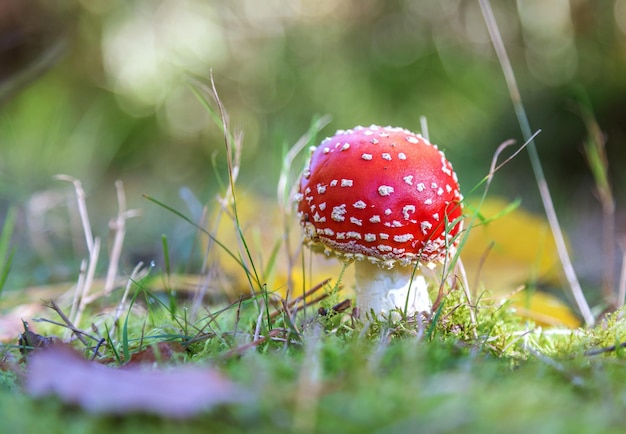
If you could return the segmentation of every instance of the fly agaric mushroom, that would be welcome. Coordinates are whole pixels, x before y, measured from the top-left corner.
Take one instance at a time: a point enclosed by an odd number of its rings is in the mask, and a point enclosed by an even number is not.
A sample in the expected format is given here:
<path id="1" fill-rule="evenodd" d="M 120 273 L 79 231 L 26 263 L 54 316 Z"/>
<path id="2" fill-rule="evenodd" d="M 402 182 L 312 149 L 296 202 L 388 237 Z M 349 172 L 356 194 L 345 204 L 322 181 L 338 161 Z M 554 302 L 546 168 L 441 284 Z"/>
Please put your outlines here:
<path id="1" fill-rule="evenodd" d="M 374 312 L 377 316 L 390 314 L 394 309 L 400 309 L 409 315 L 421 312 L 430 312 L 431 307 L 426 281 L 419 267 L 431 267 L 442 262 L 455 252 L 461 227 L 462 200 L 457 177 L 443 152 L 420 135 L 401 128 L 372 126 L 339 131 L 333 136 L 324 140 L 317 148 L 313 147 L 309 164 L 302 174 L 299 192 L 296 196 L 298 212 L 304 231 L 304 242 L 315 251 L 322 251 L 329 256 L 334 255 L 345 261 L 355 261 L 356 302 L 361 316 Z"/>

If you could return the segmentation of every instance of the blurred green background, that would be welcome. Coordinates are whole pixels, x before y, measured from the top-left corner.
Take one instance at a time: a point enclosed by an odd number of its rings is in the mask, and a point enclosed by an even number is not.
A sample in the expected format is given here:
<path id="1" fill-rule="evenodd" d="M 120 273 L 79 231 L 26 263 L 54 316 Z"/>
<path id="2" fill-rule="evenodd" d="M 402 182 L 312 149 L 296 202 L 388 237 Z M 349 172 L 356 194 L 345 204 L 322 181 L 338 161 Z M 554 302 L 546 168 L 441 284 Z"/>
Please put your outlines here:
<path id="1" fill-rule="evenodd" d="M 83 180 L 95 231 L 107 241 L 106 222 L 116 214 L 114 180 L 124 180 L 130 208 L 142 208 L 143 217 L 128 222 L 127 263 L 160 256 L 161 232 L 169 235 L 173 251 L 188 252 L 193 229 L 141 197 L 147 193 L 186 213 L 188 205 L 179 192 L 185 187 L 205 204 L 220 190 L 214 167 L 225 168 L 224 142 L 220 132 L 189 87 L 190 81 L 208 83 L 210 70 L 232 125 L 246 133 L 239 187 L 271 197 L 275 191 L 284 150 L 305 133 L 315 115 L 330 114 L 333 121 L 322 133 L 330 136 L 335 130 L 374 123 L 420 130 L 420 116 L 427 116 L 431 141 L 443 148 L 456 169 L 466 195 L 486 173 L 496 146 L 508 139 L 522 140 L 510 101 L 477 1 L 461 0 L 212 0 L 1 0 L 0 5 L 0 218 L 10 206 L 18 206 L 17 250 L 12 285 L 74 279 L 83 236 L 68 229 L 67 202 L 73 200 L 67 185 L 51 178 L 61 172 Z M 626 0 L 523 0 L 492 3 L 534 128 L 543 130 L 536 141 L 559 213 L 569 233 L 579 274 L 594 285 L 600 278 L 599 208 L 581 147 L 587 135 L 580 113 L 581 105 L 592 110 L 605 135 L 618 207 L 625 199 L 626 123 Z M 522 198 L 525 208 L 542 211 L 526 153 L 519 156 L 497 175 L 492 192 L 510 198 Z M 58 258 L 77 257 L 68 265 Z"/>

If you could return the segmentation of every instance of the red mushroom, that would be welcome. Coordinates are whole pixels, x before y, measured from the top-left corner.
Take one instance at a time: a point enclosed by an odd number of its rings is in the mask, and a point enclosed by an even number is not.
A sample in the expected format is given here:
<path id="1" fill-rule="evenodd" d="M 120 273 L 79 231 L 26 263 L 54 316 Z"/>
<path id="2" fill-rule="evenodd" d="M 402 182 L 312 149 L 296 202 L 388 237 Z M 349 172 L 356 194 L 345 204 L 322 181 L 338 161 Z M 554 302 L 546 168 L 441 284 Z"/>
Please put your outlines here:
<path id="1" fill-rule="evenodd" d="M 426 281 L 419 267 L 439 264 L 455 252 L 458 240 L 456 236 L 461 229 L 462 199 L 456 175 L 444 154 L 420 135 L 401 128 L 372 126 L 339 131 L 312 150 L 311 159 L 301 178 L 300 189 L 296 198 L 305 241 L 312 249 L 336 256 L 345 261 L 355 261 L 357 305 L 361 316 L 372 311 L 377 315 L 386 315 L 399 308 L 408 315 L 431 310 Z"/>

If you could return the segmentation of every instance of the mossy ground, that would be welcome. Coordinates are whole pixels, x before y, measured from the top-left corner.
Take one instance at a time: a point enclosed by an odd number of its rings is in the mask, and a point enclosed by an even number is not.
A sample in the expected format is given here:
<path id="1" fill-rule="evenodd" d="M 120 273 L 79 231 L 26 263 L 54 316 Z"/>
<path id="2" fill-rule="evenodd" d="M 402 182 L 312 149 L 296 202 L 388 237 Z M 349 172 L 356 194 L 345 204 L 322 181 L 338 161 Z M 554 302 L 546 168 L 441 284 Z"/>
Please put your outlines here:
<path id="1" fill-rule="evenodd" d="M 348 433 L 461 432 L 562 433 L 622 432 L 626 425 L 626 396 L 621 386 L 626 380 L 626 360 L 619 348 L 596 355 L 584 354 L 587 350 L 605 348 L 622 342 L 624 327 L 615 314 L 593 330 L 560 331 L 539 329 L 513 315 L 506 304 L 477 308 L 476 324 L 471 322 L 462 291 L 452 291 L 430 321 L 373 322 L 365 325 L 344 313 L 322 318 L 312 307 L 290 324 L 282 315 L 261 325 L 260 336 L 270 335 L 270 326 L 277 337 L 246 348 L 253 338 L 259 311 L 254 302 L 231 308 L 216 319 L 209 316 L 187 325 L 181 315 L 174 321 L 166 305 L 149 301 L 154 296 L 143 287 L 135 309 L 128 310 L 122 320 L 128 319 L 126 331 L 121 327 L 105 352 L 115 366 L 114 346 L 119 356 L 157 342 L 174 341 L 187 347 L 167 364 L 207 363 L 218 368 L 246 390 L 250 398 L 244 403 L 216 408 L 191 420 L 179 421 L 145 415 L 105 416 L 88 414 L 76 407 L 66 406 L 54 397 L 34 400 L 21 391 L 19 373 L 5 371 L 0 378 L 0 422 L 3 432 L 20 433 L 43 432 L 55 433 L 214 432 L 232 433 L 319 432 Z M 61 335 L 62 330 L 55 326 L 44 326 L 49 333 Z M 183 301 L 176 311 L 184 315 Z M 210 324 L 203 332 L 190 333 Z M 192 336 L 196 342 L 186 346 Z"/>

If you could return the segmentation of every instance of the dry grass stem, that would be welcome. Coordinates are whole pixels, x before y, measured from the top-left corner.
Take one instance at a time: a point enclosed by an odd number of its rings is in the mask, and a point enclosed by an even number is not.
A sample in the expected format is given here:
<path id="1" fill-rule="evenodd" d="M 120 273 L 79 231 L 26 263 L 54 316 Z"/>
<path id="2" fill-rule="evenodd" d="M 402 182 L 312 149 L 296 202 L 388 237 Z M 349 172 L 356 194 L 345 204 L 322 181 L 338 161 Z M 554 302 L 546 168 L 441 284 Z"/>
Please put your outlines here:
<path id="1" fill-rule="evenodd" d="M 80 266 L 78 279 L 76 284 L 74 288 L 74 293 L 69 315 L 70 318 L 75 318 L 76 314 L 80 301 L 80 297 L 83 292 L 83 289 L 85 285 L 85 281 L 87 272 L 87 260 L 83 259 Z"/>
<path id="2" fill-rule="evenodd" d="M 547 183 L 534 141 L 532 139 L 530 125 L 521 98 L 513 70 L 496 21 L 489 0 L 479 0 L 480 7 L 493 45 L 501 66 L 513 105 L 525 140 L 529 142 L 527 147 L 536 181 L 559 256 L 564 272 L 569 283 L 571 293 L 587 326 L 591 327 L 595 324 L 595 319 L 586 300 L 572 264 L 569 255 Z"/>
<path id="3" fill-rule="evenodd" d="M 75 316 L 73 319 L 73 324 L 80 324 L 84 311 L 88 304 L 93 300 L 88 297 L 95 277 L 96 268 L 99 256 L 101 242 L 99 237 L 96 237 L 94 241 L 92 252 L 89 257 L 88 266 L 83 286 L 78 299 L 78 305 Z"/>
<path id="4" fill-rule="evenodd" d="M 469 312 L 470 322 L 472 324 L 473 330 L 474 338 L 478 339 L 477 330 L 477 325 L 476 312 L 477 306 L 473 304 L 473 302 L 466 271 L 463 264 L 463 263 L 460 257 L 457 261 L 456 266 L 458 273 L 461 278 L 461 285 L 463 289 L 464 294 L 467 300 Z"/>
<path id="5" fill-rule="evenodd" d="M 116 308 L 114 314 L 114 318 L 113 323 L 110 334 L 111 336 L 115 336 L 115 331 L 118 324 L 119 319 L 124 311 L 126 302 L 130 289 L 135 282 L 141 278 L 140 273 L 143 266 L 143 262 L 139 262 L 135 267 L 132 272 L 127 282 L 122 298 Z"/>
<path id="6" fill-rule="evenodd" d="M 427 118 L 424 116 L 420 116 L 420 121 L 421 135 L 428 141 L 430 141 L 429 136 L 429 131 L 428 127 Z"/>
<path id="7" fill-rule="evenodd" d="M 73 184 L 76 196 L 78 209 L 85 238 L 88 250 L 90 254 L 94 247 L 94 241 L 86 203 L 86 195 L 79 179 L 64 174 L 54 175 L 54 179 L 62 181 L 69 182 Z"/>
<path id="8" fill-rule="evenodd" d="M 530 126 L 512 67 L 489 0 L 479 0 L 481 10 L 502 70 L 524 139 L 528 142 L 528 151 L 535 178 L 554 240 L 565 275 L 569 283 L 571 293 L 588 327 L 593 327 L 595 319 L 590 309 L 571 261 L 565 241 L 548 186 L 534 140 L 532 139 Z"/>
<path id="9" fill-rule="evenodd" d="M 126 229 L 126 219 L 140 215 L 139 210 L 126 210 L 126 197 L 122 180 L 117 180 L 115 184 L 118 207 L 118 213 L 116 218 L 110 222 L 109 226 L 114 231 L 114 237 L 109 259 L 109 264 L 104 285 L 104 295 L 109 296 L 115 285 L 118 275 L 119 264 L 125 237 Z"/>
<path id="10" fill-rule="evenodd" d="M 626 240 L 624 236 L 620 242 L 620 246 L 622 251 L 622 260 L 618 291 L 616 305 L 616 309 L 621 309 L 624 305 L 626 297 Z"/>
<path id="11" fill-rule="evenodd" d="M 588 136 L 583 147 L 586 159 L 594 179 L 596 193 L 602 209 L 602 253 L 604 257 L 603 266 L 603 294 L 605 302 L 613 309 L 620 303 L 614 284 L 615 267 L 614 263 L 615 253 L 615 212 L 616 206 L 611 183 L 609 177 L 609 165 L 606 150 L 606 139 L 592 113 L 588 110 L 581 107 L 581 113 L 587 129 Z"/>

